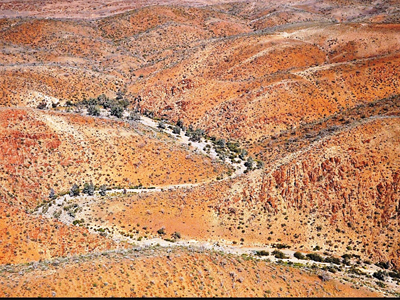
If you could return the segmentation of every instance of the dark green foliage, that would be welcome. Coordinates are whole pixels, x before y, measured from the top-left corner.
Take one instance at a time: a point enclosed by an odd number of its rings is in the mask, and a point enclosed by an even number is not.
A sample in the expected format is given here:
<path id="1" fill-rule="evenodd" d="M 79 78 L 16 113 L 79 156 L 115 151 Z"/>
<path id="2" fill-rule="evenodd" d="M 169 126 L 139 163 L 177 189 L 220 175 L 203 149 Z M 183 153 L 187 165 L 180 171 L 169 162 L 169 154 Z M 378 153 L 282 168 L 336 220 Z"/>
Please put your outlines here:
<path id="1" fill-rule="evenodd" d="M 87 107 L 88 115 L 95 116 L 100 116 L 100 111 L 99 107 L 98 107 L 94 105 L 90 105 Z"/>
<path id="2" fill-rule="evenodd" d="M 121 118 L 123 116 L 124 108 L 118 105 L 114 105 L 111 108 L 110 113 L 113 117 L 114 116 L 118 118 Z"/>
<path id="3" fill-rule="evenodd" d="M 174 134 L 178 134 L 178 136 L 181 132 L 181 128 L 177 126 L 175 126 L 172 131 Z"/>
<path id="4" fill-rule="evenodd" d="M 73 225 L 79 225 L 84 223 L 84 219 L 80 219 L 82 220 L 75 220 L 73 221 Z"/>
<path id="5" fill-rule="evenodd" d="M 245 160 L 245 159 L 248 154 L 248 152 L 244 149 L 242 149 L 241 154 L 240 152 L 239 157 L 241 160 Z"/>
<path id="6" fill-rule="evenodd" d="M 377 266 L 384 269 L 389 269 L 390 265 L 389 262 L 379 262 L 375 264 Z"/>
<path id="7" fill-rule="evenodd" d="M 163 226 L 161 229 L 157 230 L 157 233 L 161 235 L 165 235 L 166 234 L 165 229 Z"/>
<path id="8" fill-rule="evenodd" d="M 95 106 L 99 104 L 99 102 L 98 98 L 88 98 L 90 99 L 85 99 L 80 102 L 79 105 L 82 105 L 87 107 L 91 106 Z"/>
<path id="9" fill-rule="evenodd" d="M 400 279 L 400 274 L 396 271 L 391 271 L 389 272 L 388 273 L 388 274 L 390 277 Z"/>
<path id="10" fill-rule="evenodd" d="M 342 264 L 341 263 L 340 259 L 339 258 L 331 257 L 326 257 L 324 260 L 324 262 L 331 263 L 338 265 Z"/>
<path id="11" fill-rule="evenodd" d="M 294 255 L 295 258 L 300 259 L 305 259 L 305 256 L 300 252 L 295 252 Z"/>
<path id="12" fill-rule="evenodd" d="M 373 273 L 372 276 L 378 279 L 378 280 L 385 281 L 385 279 L 386 273 L 380 270 L 378 271 Z"/>
<path id="13" fill-rule="evenodd" d="M 90 196 L 93 196 L 94 194 L 94 186 L 92 182 L 88 183 L 90 184 L 86 183 L 85 182 L 82 192 Z"/>
<path id="14" fill-rule="evenodd" d="M 238 154 L 242 151 L 241 150 L 239 147 L 240 146 L 238 142 L 228 142 L 226 145 L 230 151 Z"/>
<path id="15" fill-rule="evenodd" d="M 101 187 L 100 185 L 99 193 L 101 196 L 105 196 L 106 194 L 107 187 L 106 185 L 102 185 Z"/>
<path id="16" fill-rule="evenodd" d="M 284 253 L 279 250 L 275 250 L 271 253 L 276 257 L 274 258 L 282 259 L 286 259 L 288 258 Z"/>
<path id="17" fill-rule="evenodd" d="M 274 247 L 278 249 L 286 249 L 284 248 L 290 249 L 288 248 L 292 247 L 286 244 L 282 244 L 278 243 L 279 244 L 272 244 L 272 247 Z"/>
<path id="18" fill-rule="evenodd" d="M 248 157 L 248 158 L 244 165 L 248 168 L 246 169 L 250 169 L 249 170 L 253 168 L 253 164 L 254 162 L 252 157 Z"/>
<path id="19" fill-rule="evenodd" d="M 112 107 L 115 103 L 116 102 L 107 97 L 103 94 L 101 95 L 97 98 L 98 100 L 98 104 L 103 106 L 106 109 L 108 109 Z"/>
<path id="20" fill-rule="evenodd" d="M 185 130 L 185 127 L 183 121 L 179 119 L 180 120 L 178 120 L 176 125 L 183 130 Z"/>
<path id="21" fill-rule="evenodd" d="M 186 135 L 190 137 L 189 138 L 190 141 L 199 142 L 201 141 L 201 137 L 205 134 L 204 130 L 200 129 L 192 130 L 192 126 L 190 124 L 188 131 L 187 129 Z"/>
<path id="22" fill-rule="evenodd" d="M 71 197 L 76 196 L 78 196 L 80 192 L 79 186 L 77 184 L 73 184 L 70 190 L 70 193 L 69 193 Z"/>
<path id="23" fill-rule="evenodd" d="M 305 256 L 311 260 L 318 262 L 323 262 L 324 260 L 325 259 L 318 254 L 316 253 L 310 253 Z"/>
<path id="24" fill-rule="evenodd" d="M 120 106 L 125 109 L 130 105 L 128 104 L 130 104 L 128 100 L 124 99 L 123 99 L 121 100 L 120 100 L 117 102 L 119 106 Z"/>
<path id="25" fill-rule="evenodd" d="M 256 251 L 256 255 L 261 256 L 268 256 L 271 254 L 267 251 L 263 250 L 259 251 Z"/>
<path id="26" fill-rule="evenodd" d="M 330 266 L 324 266 L 322 269 L 326 271 L 328 271 L 332 273 L 336 273 L 337 271 L 338 270 L 334 267 Z"/>
<path id="27" fill-rule="evenodd" d="M 351 265 L 350 259 L 346 257 L 342 259 L 342 264 L 349 266 Z"/>
<path id="28" fill-rule="evenodd" d="M 162 121 L 161 120 L 158 124 L 158 128 L 163 129 L 167 128 L 166 127 L 165 123 Z"/>
<path id="29" fill-rule="evenodd" d="M 223 139 L 218 139 L 216 143 L 218 147 L 224 148 L 226 145 L 226 141 Z"/>
<path id="30" fill-rule="evenodd" d="M 379 287 L 384 288 L 388 287 L 385 285 L 387 284 L 385 284 L 381 281 L 377 281 L 376 283 Z"/>
<path id="31" fill-rule="evenodd" d="M 354 266 L 353 266 L 347 271 L 350 273 L 358 275 L 365 275 L 367 274 L 363 272 L 359 269 Z"/>

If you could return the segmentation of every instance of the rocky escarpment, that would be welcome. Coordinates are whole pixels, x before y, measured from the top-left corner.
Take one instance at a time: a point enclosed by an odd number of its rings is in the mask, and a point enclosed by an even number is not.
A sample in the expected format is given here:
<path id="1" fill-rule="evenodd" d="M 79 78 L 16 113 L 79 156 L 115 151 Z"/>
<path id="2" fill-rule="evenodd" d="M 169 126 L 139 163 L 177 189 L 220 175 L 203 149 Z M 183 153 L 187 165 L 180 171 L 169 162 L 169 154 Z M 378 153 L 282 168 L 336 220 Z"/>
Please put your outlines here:
<path id="1" fill-rule="evenodd" d="M 398 231 L 400 199 L 400 162 L 398 154 L 400 150 L 400 121 L 398 117 L 385 117 L 365 120 L 363 124 L 343 131 L 332 137 L 323 139 L 298 152 L 287 156 L 276 165 L 272 165 L 261 175 L 254 174 L 249 177 L 240 200 L 247 205 L 238 205 L 233 198 L 226 198 L 219 205 L 219 211 L 223 214 L 229 215 L 232 207 L 238 212 L 243 211 L 248 220 L 249 227 L 256 222 L 255 218 L 250 218 L 251 214 L 258 211 L 269 217 L 264 224 L 266 230 L 274 232 L 269 240 L 282 241 L 304 249 L 312 250 L 317 245 L 324 250 L 339 253 L 356 253 L 362 257 L 379 261 L 389 261 L 392 266 L 400 268 L 399 256 Z"/>

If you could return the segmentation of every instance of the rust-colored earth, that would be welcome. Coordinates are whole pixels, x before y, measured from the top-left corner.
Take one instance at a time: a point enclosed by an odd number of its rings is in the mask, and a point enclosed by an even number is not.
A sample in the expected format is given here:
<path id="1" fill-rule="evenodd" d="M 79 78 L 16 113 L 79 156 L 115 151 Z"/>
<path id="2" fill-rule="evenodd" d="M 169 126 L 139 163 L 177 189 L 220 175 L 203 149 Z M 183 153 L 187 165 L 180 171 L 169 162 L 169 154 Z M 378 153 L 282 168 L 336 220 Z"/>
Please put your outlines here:
<path id="1" fill-rule="evenodd" d="M 400 272 L 399 212 L 400 200 L 400 4 L 395 0 L 263 1 L 166 0 L 162 1 L 105 1 L 69 0 L 35 1 L 0 1 L 0 210 L 0 250 L 1 296 L 61 296 L 213 296 L 336 297 L 399 296 Z M 258 256 L 239 256 L 245 247 L 278 247 L 340 260 L 339 265 L 294 258 L 264 261 Z M 144 115 L 177 131 L 175 124 L 203 135 L 203 141 L 185 143 L 144 120 Z M 230 161 L 207 156 L 207 142 L 247 150 L 243 152 L 230 152 Z M 188 242 L 236 247 L 237 254 L 184 246 Z M 242 174 L 231 161 L 248 162 L 253 158 L 255 167 Z M 85 183 L 93 183 L 95 196 L 82 196 Z M 75 183 L 81 188 L 81 197 L 67 196 Z M 171 244 L 152 247 L 145 243 L 161 239 Z M 101 186 L 108 186 L 108 194 L 100 196 Z M 142 192 L 138 187 L 154 188 Z M 122 106 L 125 114 L 117 115 Z"/>

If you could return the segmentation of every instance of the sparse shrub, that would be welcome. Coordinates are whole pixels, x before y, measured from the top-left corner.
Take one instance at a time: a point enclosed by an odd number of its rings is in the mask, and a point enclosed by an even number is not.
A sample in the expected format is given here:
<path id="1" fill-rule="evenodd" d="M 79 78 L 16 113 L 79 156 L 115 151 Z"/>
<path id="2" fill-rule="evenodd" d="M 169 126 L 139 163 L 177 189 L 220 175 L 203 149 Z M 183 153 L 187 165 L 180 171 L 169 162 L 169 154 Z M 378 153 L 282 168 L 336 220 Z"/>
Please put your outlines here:
<path id="1" fill-rule="evenodd" d="M 240 146 L 238 142 L 228 142 L 226 145 L 231 152 L 240 153 L 241 151 L 242 150 L 238 147 Z"/>
<path id="2" fill-rule="evenodd" d="M 321 274 L 320 273 L 319 277 L 323 282 L 331 280 L 330 279 L 330 277 L 328 273 L 325 272 Z"/>
<path id="3" fill-rule="evenodd" d="M 254 162 L 252 157 L 248 157 L 248 158 L 244 165 L 248 168 L 246 169 L 250 169 L 249 170 L 253 168 L 253 162 Z"/>
<path id="4" fill-rule="evenodd" d="M 247 150 L 243 149 L 242 150 L 240 154 L 239 153 L 239 157 L 241 160 L 245 160 L 245 159 L 248 154 Z"/>
<path id="5" fill-rule="evenodd" d="M 278 244 L 272 244 L 272 247 L 274 247 L 278 249 L 283 249 L 288 248 L 288 249 L 292 246 L 290 246 L 286 244 L 276 243 Z"/>
<path id="6" fill-rule="evenodd" d="M 165 235 L 166 234 L 165 229 L 163 226 L 162 229 L 161 227 L 158 231 L 157 229 L 157 233 L 161 235 Z"/>
<path id="7" fill-rule="evenodd" d="M 363 272 L 359 269 L 354 266 L 352 266 L 348 271 L 348 273 L 350 273 L 358 275 L 365 275 L 367 274 Z"/>
<path id="8" fill-rule="evenodd" d="M 341 263 L 339 258 L 331 257 L 326 257 L 324 260 L 324 262 L 331 263 L 338 265 L 342 264 Z"/>
<path id="9" fill-rule="evenodd" d="M 218 146 L 222 148 L 224 148 L 226 145 L 226 141 L 223 139 L 219 139 L 219 141 L 218 139 L 216 143 L 217 145 Z"/>
<path id="10" fill-rule="evenodd" d="M 302 253 L 297 251 L 297 252 L 294 253 L 294 257 L 298 259 L 305 259 L 305 257 Z"/>
<path id="11" fill-rule="evenodd" d="M 104 107 L 105 109 L 109 109 L 114 105 L 114 101 L 110 99 L 103 94 L 98 97 L 98 103 Z M 102 97 L 103 96 L 105 97 Z"/>
<path id="12" fill-rule="evenodd" d="M 386 273 L 380 270 L 378 271 L 373 273 L 372 276 L 378 279 L 378 280 L 385 281 L 385 279 Z"/>
<path id="13" fill-rule="evenodd" d="M 130 102 L 126 99 L 121 99 L 118 101 L 118 105 L 122 107 L 124 109 L 125 109 L 129 106 Z M 115 99 L 118 100 L 118 98 Z"/>
<path id="14" fill-rule="evenodd" d="M 379 262 L 375 264 L 377 266 L 384 269 L 389 269 L 390 265 L 389 262 Z"/>
<path id="15" fill-rule="evenodd" d="M 396 271 L 391 271 L 387 273 L 389 274 L 388 275 L 393 278 L 400 279 L 400 274 Z"/>
<path id="16" fill-rule="evenodd" d="M 180 239 L 181 237 L 181 233 L 179 232 L 175 232 L 170 236 L 174 239 Z"/>
<path id="17" fill-rule="evenodd" d="M 179 119 L 180 120 L 178 120 L 176 125 L 183 130 L 185 130 L 185 127 L 183 121 Z"/>
<path id="18" fill-rule="evenodd" d="M 256 255 L 261 256 L 268 256 L 271 254 L 267 251 L 263 250 L 259 251 L 256 251 Z"/>
<path id="19" fill-rule="evenodd" d="M 78 196 L 80 194 L 80 190 L 78 185 L 74 183 L 71 188 L 70 191 L 69 195 L 72 197 L 74 196 Z"/>
<path id="20" fill-rule="evenodd" d="M 134 111 L 131 111 L 129 115 L 128 119 L 134 121 L 140 121 L 140 115 Z"/>
<path id="21" fill-rule="evenodd" d="M 110 113 L 112 116 L 118 117 L 116 118 L 121 118 L 123 116 L 124 108 L 121 106 L 117 105 L 113 105 L 111 108 Z"/>
<path id="22" fill-rule="evenodd" d="M 306 255 L 306 257 L 314 261 L 319 262 L 323 262 L 324 260 L 325 259 L 318 254 L 316 253 L 310 253 Z"/>
<path id="23" fill-rule="evenodd" d="M 100 111 L 99 107 L 98 107 L 94 105 L 90 105 L 87 107 L 88 115 L 95 116 L 100 116 Z"/>
<path id="24" fill-rule="evenodd" d="M 62 212 L 61 210 L 57 210 L 59 211 L 55 211 L 53 214 L 53 217 L 57 219 L 58 219 Z"/>
<path id="25" fill-rule="evenodd" d="M 106 194 L 107 187 L 106 185 L 102 185 L 101 187 L 100 185 L 99 193 L 101 196 L 105 196 Z"/>
<path id="26" fill-rule="evenodd" d="M 385 285 L 387 284 L 385 284 L 381 281 L 377 281 L 376 283 L 379 287 L 384 288 L 388 287 Z"/>
<path id="27" fill-rule="evenodd" d="M 257 164 L 256 167 L 257 169 L 261 169 L 264 168 L 264 162 L 257 160 Z"/>
<path id="28" fill-rule="evenodd" d="M 41 109 L 46 109 L 47 108 L 47 104 L 45 100 L 44 100 L 38 104 L 37 108 L 43 110 Z"/>
<path id="29" fill-rule="evenodd" d="M 162 121 L 161 120 L 158 124 L 158 128 L 163 129 L 167 128 L 166 127 L 165 123 Z"/>
<path id="30" fill-rule="evenodd" d="M 173 133 L 179 135 L 181 132 L 181 128 L 177 126 L 175 126 L 172 131 Z"/>
<path id="31" fill-rule="evenodd" d="M 279 250 L 275 250 L 271 253 L 276 257 L 274 258 L 282 259 L 286 259 L 288 258 L 284 253 Z"/>
<path id="32" fill-rule="evenodd" d="M 88 183 L 90 184 L 86 183 L 85 182 L 82 192 L 90 196 L 93 196 L 94 194 L 94 186 L 92 182 Z"/>

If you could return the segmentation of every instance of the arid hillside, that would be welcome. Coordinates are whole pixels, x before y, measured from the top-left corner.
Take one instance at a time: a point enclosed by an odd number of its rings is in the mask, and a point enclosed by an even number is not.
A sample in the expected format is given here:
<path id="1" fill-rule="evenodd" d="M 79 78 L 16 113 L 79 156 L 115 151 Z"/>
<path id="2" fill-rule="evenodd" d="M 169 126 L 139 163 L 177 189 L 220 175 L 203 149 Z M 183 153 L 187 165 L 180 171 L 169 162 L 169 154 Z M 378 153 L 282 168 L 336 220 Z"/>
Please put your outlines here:
<path id="1" fill-rule="evenodd" d="M 192 251 L 178 248 L 168 252 L 161 248 L 154 247 L 149 249 L 138 251 L 133 250 L 114 252 L 107 252 L 97 255 L 77 256 L 73 258 L 49 260 L 36 264 L 6 266 L 1 269 L 2 285 L 2 296 L 15 297 L 57 297 L 61 295 L 72 297 L 114 296 L 121 297 L 186 297 L 190 296 L 201 297 L 209 297 L 213 295 L 221 297 L 321 297 L 325 296 L 370 297 L 382 296 L 381 292 L 372 292 L 363 287 L 355 286 L 352 282 L 342 283 L 335 279 L 322 280 L 323 276 L 321 272 L 299 270 L 295 268 L 270 265 L 265 262 L 207 251 Z"/>
<path id="2" fill-rule="evenodd" d="M 0 197 L 25 208 L 33 208 L 43 201 L 47 200 L 51 189 L 60 194 L 68 192 L 74 183 L 83 187 L 84 183 L 92 183 L 97 186 L 106 185 L 110 188 L 116 187 L 127 188 L 140 185 L 147 187 L 201 182 L 213 179 L 226 170 L 224 166 L 206 157 L 196 154 L 181 147 L 173 139 L 149 129 L 136 122 L 131 123 L 66 113 L 51 113 L 30 109 L 3 108 L 0 112 L 0 146 L 1 182 Z"/>
<path id="3" fill-rule="evenodd" d="M 400 296 L 400 228 L 400 2 L 395 0 L 263 1 L 168 0 L 112 1 L 62 0 L 42 1 L 0 0 L 0 211 L 0 296 L 19 296 L 305 296 Z"/>
<path id="4" fill-rule="evenodd" d="M 69 226 L 55 219 L 51 219 L 33 216 L 17 206 L 1 202 L 0 206 L 2 213 L 0 217 L 0 238 L 2 242 L 0 245 L 0 265 L 36 262 L 45 259 L 50 259 L 60 257 L 66 257 L 72 255 L 76 255 L 126 247 L 129 245 L 115 242 L 96 234 L 90 233 L 87 229 Z"/>
<path id="5" fill-rule="evenodd" d="M 159 237 L 158 229 L 163 228 L 168 237 L 179 231 L 183 238 L 226 243 L 241 243 L 246 245 L 280 243 L 289 245 L 293 248 L 310 252 L 317 246 L 331 254 L 340 255 L 351 253 L 359 255 L 365 260 L 390 262 L 393 267 L 399 268 L 398 222 L 400 166 L 399 155 L 399 116 L 366 119 L 357 125 L 344 126 L 340 131 L 316 141 L 306 148 L 268 165 L 264 171 L 255 171 L 232 180 L 204 185 L 190 189 L 115 198 L 101 198 L 84 206 L 85 208 L 76 218 L 85 220 L 84 227 L 106 228 L 111 237 L 115 234 L 130 235 L 133 241 L 143 236 Z"/>

